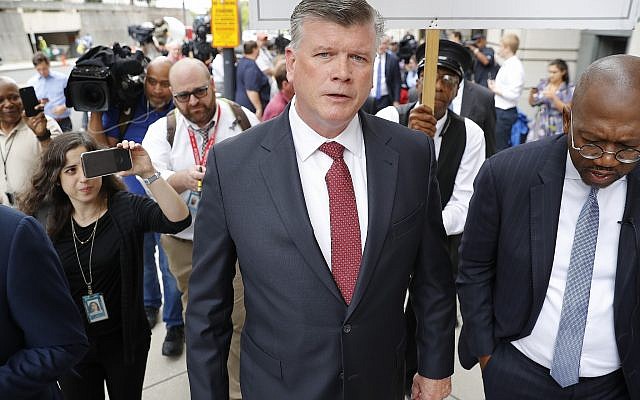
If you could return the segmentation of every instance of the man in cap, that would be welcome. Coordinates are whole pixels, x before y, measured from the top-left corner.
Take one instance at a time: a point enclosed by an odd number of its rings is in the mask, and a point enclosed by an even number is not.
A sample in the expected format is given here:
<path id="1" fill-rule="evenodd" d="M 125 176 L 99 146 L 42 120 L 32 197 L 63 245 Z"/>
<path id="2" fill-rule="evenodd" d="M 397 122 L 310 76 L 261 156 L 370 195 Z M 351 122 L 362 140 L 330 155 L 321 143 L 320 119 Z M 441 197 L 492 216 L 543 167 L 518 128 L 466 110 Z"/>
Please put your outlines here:
<path id="1" fill-rule="evenodd" d="M 434 111 L 420 101 L 396 107 L 388 107 L 376 115 L 421 131 L 433 138 L 435 143 L 436 157 L 438 161 L 437 176 L 441 194 L 442 216 L 445 230 L 449 240 L 449 248 L 453 269 L 457 270 L 457 249 L 464 226 L 470 200 L 473 193 L 473 182 L 485 158 L 485 143 L 483 130 L 470 119 L 460 117 L 447 108 L 458 92 L 458 86 L 464 75 L 463 65 L 470 65 L 470 55 L 463 46 L 448 40 L 440 40 L 439 48 Z M 416 373 L 415 361 L 417 357 L 414 337 L 415 329 L 415 319 L 410 300 L 406 310 L 408 326 L 406 371 L 408 378 Z M 418 77 L 417 86 L 421 94 L 424 75 L 424 58 L 418 66 Z"/>
<path id="2" fill-rule="evenodd" d="M 465 45 L 473 52 L 474 59 L 473 62 L 473 73 L 475 82 L 485 87 L 489 87 L 487 81 L 490 79 L 495 79 L 496 74 L 499 67 L 495 64 L 494 49 L 486 45 L 487 41 L 485 35 L 481 33 L 475 33 L 472 37 L 471 42 Z"/>

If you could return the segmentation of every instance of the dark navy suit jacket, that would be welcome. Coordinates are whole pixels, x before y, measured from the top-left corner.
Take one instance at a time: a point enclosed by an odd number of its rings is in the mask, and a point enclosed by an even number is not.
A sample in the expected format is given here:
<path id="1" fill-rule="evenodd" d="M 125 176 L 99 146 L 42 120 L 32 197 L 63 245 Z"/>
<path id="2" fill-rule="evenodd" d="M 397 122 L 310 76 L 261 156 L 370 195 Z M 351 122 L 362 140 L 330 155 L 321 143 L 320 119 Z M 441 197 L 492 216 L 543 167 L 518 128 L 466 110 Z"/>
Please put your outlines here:
<path id="1" fill-rule="evenodd" d="M 463 367 L 470 368 L 477 362 L 477 357 L 490 354 L 498 342 L 515 340 L 528 336 L 536 323 L 546 295 L 553 263 L 568 147 L 566 135 L 558 135 L 501 152 L 486 161 L 477 177 L 460 249 L 460 267 L 457 282 L 460 304 L 464 322 L 459 343 L 459 357 Z M 640 269 L 638 249 L 640 234 L 640 170 L 636 167 L 627 177 L 627 195 L 620 234 L 613 310 L 616 339 L 625 379 L 632 399 L 640 399 Z"/>
<path id="2" fill-rule="evenodd" d="M 464 85 L 460 116 L 469 118 L 481 127 L 484 133 L 486 148 L 486 157 L 488 158 L 495 153 L 495 131 L 496 119 L 494 94 L 487 88 L 469 80 L 465 80 Z"/>
<path id="3" fill-rule="evenodd" d="M 192 399 L 227 399 L 226 363 L 232 329 L 231 316 L 233 301 L 232 281 L 237 256 L 245 287 L 246 320 L 242 334 L 241 367 L 241 386 L 244 399 L 312 400 L 343 399 L 397 400 L 403 398 L 405 340 L 404 301 L 411 276 L 411 294 L 418 321 L 417 343 L 420 356 L 417 370 L 423 375 L 437 380 L 453 374 L 453 334 L 455 315 L 455 296 L 442 221 L 433 142 L 427 136 L 367 114 L 360 112 L 366 155 L 369 223 L 359 276 L 351 303 L 347 305 L 340 294 L 318 245 L 308 215 L 298 170 L 287 108 L 281 115 L 213 148 L 208 159 L 202 199 L 196 219 L 194 253 L 187 318 L 187 359 Z"/>
<path id="4" fill-rule="evenodd" d="M 36 220 L 5 206 L 0 206 L 0 399 L 23 400 L 44 400 L 63 399 L 55 381 L 69 371 L 82 357 L 88 348 L 83 323 L 69 292 L 68 284 L 57 255 L 44 230 Z"/>

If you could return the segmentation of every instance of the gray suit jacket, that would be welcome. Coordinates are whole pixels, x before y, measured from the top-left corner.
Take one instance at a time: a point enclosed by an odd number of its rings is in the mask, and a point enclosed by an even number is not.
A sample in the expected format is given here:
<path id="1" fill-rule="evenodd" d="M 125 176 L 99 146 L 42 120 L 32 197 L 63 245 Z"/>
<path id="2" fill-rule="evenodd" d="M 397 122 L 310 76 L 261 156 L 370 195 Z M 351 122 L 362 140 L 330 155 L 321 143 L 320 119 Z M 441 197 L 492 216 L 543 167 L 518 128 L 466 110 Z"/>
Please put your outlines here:
<path id="1" fill-rule="evenodd" d="M 336 286 L 316 241 L 304 200 L 290 127 L 287 108 L 281 115 L 213 148 L 209 156 L 202 197 L 195 225 L 193 269 L 187 313 L 187 358 L 192 399 L 227 399 L 226 363 L 232 329 L 231 314 L 233 304 L 232 281 L 237 256 L 245 286 L 246 320 L 242 337 L 241 364 L 241 386 L 244 399 L 401 399 L 403 395 L 405 331 L 403 306 L 409 281 L 418 320 L 419 373 L 432 378 L 444 378 L 453 373 L 453 325 L 455 313 L 455 298 L 442 223 L 433 142 L 424 135 L 364 113 L 359 114 L 365 141 L 369 211 L 369 226 L 360 272 L 352 302 L 347 306 Z"/>
<path id="2" fill-rule="evenodd" d="M 459 354 L 462 367 L 471 368 L 477 361 L 477 356 L 491 354 L 497 342 L 515 340 L 528 336 L 536 323 L 545 299 L 553 262 L 568 145 L 566 135 L 558 135 L 501 152 L 485 162 L 477 178 L 460 250 L 460 267 L 457 281 L 459 298 L 464 322 L 460 337 Z M 638 251 L 640 235 L 640 170 L 636 167 L 628 176 L 627 198 L 621 227 L 613 309 L 617 345 L 627 386 L 633 399 L 640 399 L 640 268 Z"/>

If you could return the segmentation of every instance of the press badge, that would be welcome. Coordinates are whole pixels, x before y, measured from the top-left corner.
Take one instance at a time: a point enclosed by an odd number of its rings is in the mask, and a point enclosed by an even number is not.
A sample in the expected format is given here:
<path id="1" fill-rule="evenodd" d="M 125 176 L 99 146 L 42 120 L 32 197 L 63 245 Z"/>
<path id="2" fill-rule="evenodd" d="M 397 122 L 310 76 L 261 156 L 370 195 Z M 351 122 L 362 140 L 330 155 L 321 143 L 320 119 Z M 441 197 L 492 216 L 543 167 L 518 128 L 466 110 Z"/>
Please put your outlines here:
<path id="1" fill-rule="evenodd" d="M 188 207 L 191 212 L 192 216 L 195 216 L 197 211 L 199 202 L 201 198 L 201 192 L 197 191 L 191 191 L 188 198 L 187 203 Z"/>
<path id="2" fill-rule="evenodd" d="M 87 317 L 90 323 L 92 323 L 108 319 L 108 315 L 106 307 L 103 296 L 99 292 L 94 294 L 88 295 L 83 296 L 82 299 Z"/>

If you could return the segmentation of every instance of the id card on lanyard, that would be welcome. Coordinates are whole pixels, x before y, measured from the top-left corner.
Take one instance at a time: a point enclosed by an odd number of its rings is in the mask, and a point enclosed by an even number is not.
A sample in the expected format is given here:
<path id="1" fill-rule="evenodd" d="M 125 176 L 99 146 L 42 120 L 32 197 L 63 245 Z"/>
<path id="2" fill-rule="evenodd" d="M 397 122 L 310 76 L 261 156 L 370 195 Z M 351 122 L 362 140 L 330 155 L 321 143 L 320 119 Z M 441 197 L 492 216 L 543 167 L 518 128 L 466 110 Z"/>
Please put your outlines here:
<path id="1" fill-rule="evenodd" d="M 206 166 L 207 158 L 210 149 L 215 143 L 218 128 L 221 114 L 221 109 L 218 103 L 216 112 L 217 114 L 213 132 L 209 137 L 208 141 L 203 144 L 203 150 L 202 155 L 199 151 L 195 134 L 189 125 L 187 128 L 191 145 L 195 163 L 196 166 Z M 201 194 L 199 190 L 195 191 L 192 190 L 189 195 L 187 202 L 187 204 L 192 214 L 195 215 L 197 210 Z"/>

